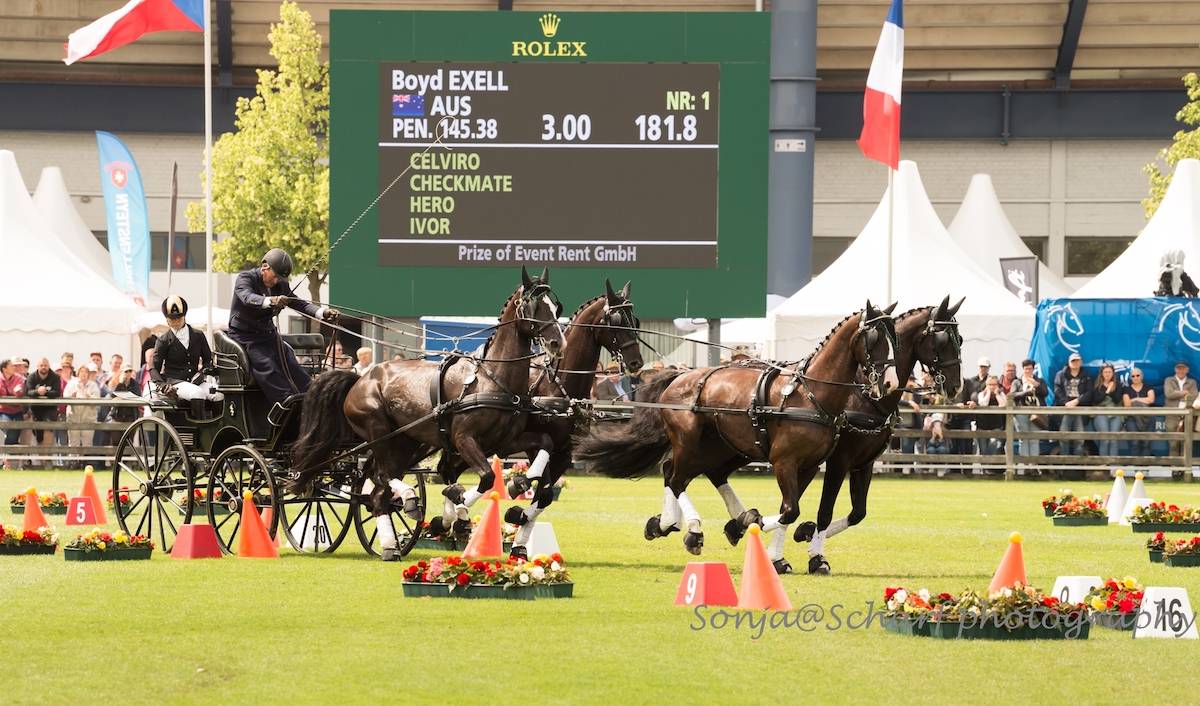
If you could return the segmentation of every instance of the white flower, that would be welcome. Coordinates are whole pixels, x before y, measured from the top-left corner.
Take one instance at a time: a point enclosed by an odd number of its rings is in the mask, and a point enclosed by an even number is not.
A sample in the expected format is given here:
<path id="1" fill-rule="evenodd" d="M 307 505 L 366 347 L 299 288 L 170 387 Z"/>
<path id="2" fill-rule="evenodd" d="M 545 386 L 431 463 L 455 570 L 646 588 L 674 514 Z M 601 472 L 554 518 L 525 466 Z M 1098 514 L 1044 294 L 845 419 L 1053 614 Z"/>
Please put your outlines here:
<path id="1" fill-rule="evenodd" d="M 1004 588 L 1001 593 L 1002 596 L 1006 598 L 1010 597 L 1013 595 L 1013 591 L 1009 588 Z"/>
<path id="2" fill-rule="evenodd" d="M 519 583 L 525 584 L 529 583 L 530 579 L 529 574 L 525 573 L 521 573 L 519 576 Z"/>
<path id="3" fill-rule="evenodd" d="M 545 569 L 541 566 L 535 566 L 530 573 L 532 577 L 535 581 L 539 581 L 545 578 Z"/>
<path id="4" fill-rule="evenodd" d="M 562 568 L 560 563 L 556 561 L 553 561 L 550 566 L 551 571 L 558 571 Z"/>
<path id="5" fill-rule="evenodd" d="M 921 588 L 918 593 L 919 597 L 925 602 L 928 603 L 930 599 L 930 594 L 928 590 L 924 588 Z"/>
<path id="6" fill-rule="evenodd" d="M 906 601 L 908 593 L 904 589 L 900 589 L 894 594 L 894 598 L 898 604 L 902 604 Z"/>

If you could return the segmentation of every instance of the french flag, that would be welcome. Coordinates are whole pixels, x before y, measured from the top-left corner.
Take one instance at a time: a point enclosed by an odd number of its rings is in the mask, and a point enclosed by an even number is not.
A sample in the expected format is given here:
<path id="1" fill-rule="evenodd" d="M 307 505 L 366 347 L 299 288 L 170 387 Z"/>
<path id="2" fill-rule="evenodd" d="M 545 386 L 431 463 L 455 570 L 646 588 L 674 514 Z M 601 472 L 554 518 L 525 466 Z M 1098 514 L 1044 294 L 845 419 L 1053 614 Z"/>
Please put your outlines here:
<path id="1" fill-rule="evenodd" d="M 86 59 L 131 43 L 147 33 L 172 30 L 204 32 L 204 0 L 130 0 L 123 7 L 70 34 L 66 45 L 67 53 L 64 62 L 69 65 L 79 60 Z"/>
<path id="2" fill-rule="evenodd" d="M 863 107 L 864 122 L 858 144 L 865 157 L 888 164 L 893 170 L 898 169 L 900 146 L 900 117 L 904 38 L 902 0 L 892 0 L 890 11 L 884 24 L 868 75 Z"/>

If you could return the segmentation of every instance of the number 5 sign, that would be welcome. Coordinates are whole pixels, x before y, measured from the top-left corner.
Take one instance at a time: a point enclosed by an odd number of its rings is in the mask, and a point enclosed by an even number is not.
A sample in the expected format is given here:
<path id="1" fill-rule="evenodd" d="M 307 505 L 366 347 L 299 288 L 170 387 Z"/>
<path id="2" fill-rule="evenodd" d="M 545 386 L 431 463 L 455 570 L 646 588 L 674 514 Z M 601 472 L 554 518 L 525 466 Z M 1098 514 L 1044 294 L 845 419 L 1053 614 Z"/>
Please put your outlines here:
<path id="1" fill-rule="evenodd" d="M 94 525 L 98 524 L 97 513 L 92 498 L 86 496 L 72 497 L 69 501 L 66 522 L 67 525 Z"/>
<path id="2" fill-rule="evenodd" d="M 1178 587 L 1151 587 L 1146 589 L 1137 618 L 1133 636 L 1135 639 L 1152 637 L 1198 639 L 1195 614 L 1192 610 L 1186 590 Z"/>

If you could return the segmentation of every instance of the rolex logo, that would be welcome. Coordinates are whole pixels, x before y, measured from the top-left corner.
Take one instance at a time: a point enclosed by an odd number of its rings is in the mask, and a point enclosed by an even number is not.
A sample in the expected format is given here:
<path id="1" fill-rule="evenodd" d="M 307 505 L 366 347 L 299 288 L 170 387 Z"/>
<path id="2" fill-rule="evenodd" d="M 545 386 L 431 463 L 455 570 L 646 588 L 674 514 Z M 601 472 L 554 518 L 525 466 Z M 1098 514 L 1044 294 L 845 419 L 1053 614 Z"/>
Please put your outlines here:
<path id="1" fill-rule="evenodd" d="M 552 58 L 559 57 L 587 57 L 586 41 L 548 41 L 556 36 L 562 19 L 555 13 L 545 13 L 538 18 L 538 24 L 542 33 L 546 39 L 529 41 L 523 40 L 512 41 L 512 57 L 523 57 Z"/>
<path id="2" fill-rule="evenodd" d="M 556 14 L 550 13 L 546 13 L 539 18 L 538 23 L 545 37 L 552 38 L 556 35 L 560 23 L 560 19 Z"/>

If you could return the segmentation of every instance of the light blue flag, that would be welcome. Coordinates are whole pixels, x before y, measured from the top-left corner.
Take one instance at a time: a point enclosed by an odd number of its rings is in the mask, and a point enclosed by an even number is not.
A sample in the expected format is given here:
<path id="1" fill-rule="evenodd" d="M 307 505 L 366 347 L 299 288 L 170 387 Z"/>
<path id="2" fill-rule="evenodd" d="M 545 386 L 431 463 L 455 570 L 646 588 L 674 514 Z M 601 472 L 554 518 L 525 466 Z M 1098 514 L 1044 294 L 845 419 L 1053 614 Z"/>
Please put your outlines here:
<path id="1" fill-rule="evenodd" d="M 106 208 L 109 250 L 116 286 L 143 307 L 148 297 L 148 287 L 151 262 L 151 245 L 145 196 L 139 171 L 132 155 L 124 144 L 115 135 L 97 130 L 96 134 L 99 150 L 101 180 Z"/>

